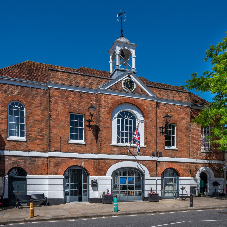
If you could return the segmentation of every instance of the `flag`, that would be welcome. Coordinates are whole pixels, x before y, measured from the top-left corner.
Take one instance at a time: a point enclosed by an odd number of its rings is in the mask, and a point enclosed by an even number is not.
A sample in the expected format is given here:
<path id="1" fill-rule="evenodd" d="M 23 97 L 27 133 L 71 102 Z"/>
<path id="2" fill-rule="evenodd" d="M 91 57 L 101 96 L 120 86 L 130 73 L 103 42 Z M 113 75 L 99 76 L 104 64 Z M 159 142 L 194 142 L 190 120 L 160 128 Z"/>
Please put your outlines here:
<path id="1" fill-rule="evenodd" d="M 136 144 L 137 148 L 137 155 L 139 155 L 140 151 L 140 137 L 139 128 L 139 124 L 136 129 L 135 133 L 133 133 L 134 140 Z"/>

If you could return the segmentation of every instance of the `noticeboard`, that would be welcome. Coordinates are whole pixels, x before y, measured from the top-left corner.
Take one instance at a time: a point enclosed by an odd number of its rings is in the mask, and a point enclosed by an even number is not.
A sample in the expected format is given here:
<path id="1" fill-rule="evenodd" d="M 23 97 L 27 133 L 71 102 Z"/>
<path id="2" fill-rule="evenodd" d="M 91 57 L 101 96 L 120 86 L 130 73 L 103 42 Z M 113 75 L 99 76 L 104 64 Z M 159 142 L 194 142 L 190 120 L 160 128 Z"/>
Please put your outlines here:
<path id="1" fill-rule="evenodd" d="M 0 197 L 4 196 L 4 181 L 5 183 L 4 177 L 0 177 Z"/>

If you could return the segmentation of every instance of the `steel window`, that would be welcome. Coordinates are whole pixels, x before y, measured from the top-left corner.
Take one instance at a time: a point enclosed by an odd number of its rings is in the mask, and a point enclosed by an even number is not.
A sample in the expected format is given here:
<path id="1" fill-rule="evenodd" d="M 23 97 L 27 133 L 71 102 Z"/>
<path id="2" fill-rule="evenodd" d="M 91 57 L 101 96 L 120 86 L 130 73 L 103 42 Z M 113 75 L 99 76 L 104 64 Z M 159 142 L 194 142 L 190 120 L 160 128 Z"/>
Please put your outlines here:
<path id="1" fill-rule="evenodd" d="M 133 139 L 133 133 L 135 132 L 136 128 L 136 118 L 131 112 L 127 111 L 121 111 L 117 116 L 117 143 L 123 144 L 132 142 L 133 145 L 135 143 Z"/>
<path id="2" fill-rule="evenodd" d="M 210 126 L 205 126 L 207 127 L 202 126 L 201 129 L 201 150 L 204 151 L 209 151 L 210 149 L 210 139 L 208 138 L 210 135 Z"/>
<path id="3" fill-rule="evenodd" d="M 176 125 L 174 124 L 169 124 L 166 126 L 165 133 L 165 147 L 174 147 L 175 149 L 176 145 Z"/>
<path id="4" fill-rule="evenodd" d="M 84 115 L 80 114 L 76 114 L 70 113 L 69 116 L 70 119 L 69 120 L 70 123 L 69 128 L 69 140 L 74 141 L 84 141 Z"/>
<path id="5" fill-rule="evenodd" d="M 8 137 L 17 138 L 25 138 L 25 108 L 23 104 L 15 101 L 16 102 L 13 102 L 9 103 L 8 108 Z"/>

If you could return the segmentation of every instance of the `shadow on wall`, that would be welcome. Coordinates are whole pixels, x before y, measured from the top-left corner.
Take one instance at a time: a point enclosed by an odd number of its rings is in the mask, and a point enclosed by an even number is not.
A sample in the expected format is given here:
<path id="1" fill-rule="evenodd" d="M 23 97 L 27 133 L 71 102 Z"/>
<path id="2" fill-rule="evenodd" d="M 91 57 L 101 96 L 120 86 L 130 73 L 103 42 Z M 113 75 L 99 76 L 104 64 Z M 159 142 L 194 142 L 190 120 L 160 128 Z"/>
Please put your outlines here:
<path id="1" fill-rule="evenodd" d="M 95 136 L 96 144 L 98 140 L 98 134 L 99 136 L 100 129 L 98 125 L 91 125 L 91 128 L 94 138 Z"/>

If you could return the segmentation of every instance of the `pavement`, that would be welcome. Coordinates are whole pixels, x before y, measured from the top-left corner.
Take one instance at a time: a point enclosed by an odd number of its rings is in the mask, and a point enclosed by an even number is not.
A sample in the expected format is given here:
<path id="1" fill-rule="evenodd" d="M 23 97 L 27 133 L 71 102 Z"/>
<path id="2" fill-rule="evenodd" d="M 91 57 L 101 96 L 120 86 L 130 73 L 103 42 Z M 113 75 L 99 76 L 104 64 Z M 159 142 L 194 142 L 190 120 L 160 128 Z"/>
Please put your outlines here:
<path id="1" fill-rule="evenodd" d="M 14 207 L 6 207 L 2 211 L 0 207 L 0 225 L 4 225 L 14 223 L 36 222 L 41 221 L 48 221 L 68 219 L 88 218 L 108 216 L 121 215 L 130 215 L 141 214 L 171 212 L 178 212 L 192 210 L 222 209 L 227 208 L 227 200 L 208 197 L 194 197 L 193 202 L 193 207 L 190 207 L 190 200 L 188 197 L 186 200 L 176 199 L 164 199 L 157 202 L 140 201 L 136 202 L 118 202 L 118 212 L 114 212 L 114 204 L 91 203 L 85 202 L 71 203 L 58 205 L 46 206 L 34 206 L 34 218 L 30 218 L 30 206 L 24 206 L 21 210 Z"/>

